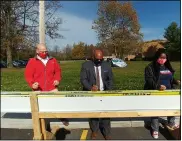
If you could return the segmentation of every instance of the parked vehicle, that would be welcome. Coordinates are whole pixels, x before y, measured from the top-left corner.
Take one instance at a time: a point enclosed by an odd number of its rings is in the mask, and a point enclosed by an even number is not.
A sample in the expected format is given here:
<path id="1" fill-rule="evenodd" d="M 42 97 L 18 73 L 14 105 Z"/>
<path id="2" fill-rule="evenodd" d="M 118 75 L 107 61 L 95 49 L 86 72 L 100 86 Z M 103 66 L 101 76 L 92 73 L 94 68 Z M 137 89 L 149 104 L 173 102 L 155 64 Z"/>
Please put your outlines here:
<path id="1" fill-rule="evenodd" d="M 22 68 L 22 67 L 26 67 L 26 66 L 28 62 L 28 60 L 16 60 L 12 61 L 12 63 L 13 67 Z M 0 68 L 7 68 L 7 62 L 6 61 L 2 61 L 1 59 L 0 64 Z"/>
<path id="2" fill-rule="evenodd" d="M 19 60 L 17 61 L 21 64 L 22 68 L 24 66 L 25 67 L 27 65 L 28 61 L 23 60 Z"/>
<path id="3" fill-rule="evenodd" d="M 28 60 L 21 60 L 24 61 L 25 65 L 26 66 L 28 62 Z"/>
<path id="4" fill-rule="evenodd" d="M 15 67 L 20 67 L 21 65 L 21 63 L 17 60 L 15 60 L 12 62 L 14 68 Z"/>
<path id="5" fill-rule="evenodd" d="M 113 58 L 111 61 L 111 67 L 122 67 L 122 68 L 127 66 L 127 64 L 121 59 L 117 58 Z"/>
<path id="6" fill-rule="evenodd" d="M 0 68 L 7 68 L 7 63 L 6 62 L 1 60 L 0 64 Z"/>
<path id="7" fill-rule="evenodd" d="M 28 60 L 14 60 L 13 62 L 13 66 L 16 67 L 26 67 L 26 66 L 28 62 Z"/>

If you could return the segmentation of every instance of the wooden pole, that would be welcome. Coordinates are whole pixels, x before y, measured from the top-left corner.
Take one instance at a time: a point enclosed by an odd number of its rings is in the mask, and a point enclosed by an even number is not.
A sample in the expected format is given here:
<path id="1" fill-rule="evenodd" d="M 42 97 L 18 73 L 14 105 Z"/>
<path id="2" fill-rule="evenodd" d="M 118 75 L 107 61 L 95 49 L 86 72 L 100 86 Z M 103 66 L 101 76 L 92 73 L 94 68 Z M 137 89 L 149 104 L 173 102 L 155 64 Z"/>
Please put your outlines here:
<path id="1" fill-rule="evenodd" d="M 44 11 L 45 7 L 44 4 L 44 0 L 39 0 L 39 43 L 45 43 L 45 22 L 44 18 L 45 16 L 44 17 L 45 9 Z"/>
<path id="2" fill-rule="evenodd" d="M 46 132 L 45 119 L 41 118 L 41 131 L 43 135 L 43 139 L 46 140 Z"/>
<path id="3" fill-rule="evenodd" d="M 36 94 L 32 94 L 30 95 L 30 99 L 31 109 L 32 115 L 33 129 L 34 135 L 33 139 L 36 140 L 42 140 L 41 123 L 40 125 L 39 110 L 38 103 L 38 99 Z"/>
<path id="4" fill-rule="evenodd" d="M 56 135 L 56 132 L 59 128 L 54 129 L 53 133 L 46 130 L 46 126 L 47 122 L 46 124 L 45 119 L 41 118 L 41 129 L 43 137 L 43 140 L 56 140 L 55 133 Z M 46 118 L 46 120 L 47 120 L 47 119 Z M 57 129 L 57 130 L 56 131 L 56 129 Z"/>

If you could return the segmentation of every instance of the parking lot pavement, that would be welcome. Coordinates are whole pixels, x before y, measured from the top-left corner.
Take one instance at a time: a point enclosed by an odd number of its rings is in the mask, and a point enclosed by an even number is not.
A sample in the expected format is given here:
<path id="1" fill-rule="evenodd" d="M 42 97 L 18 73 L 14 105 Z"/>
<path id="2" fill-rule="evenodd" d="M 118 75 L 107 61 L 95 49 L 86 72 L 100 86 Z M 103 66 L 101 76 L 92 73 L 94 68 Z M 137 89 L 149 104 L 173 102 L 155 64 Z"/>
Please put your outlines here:
<path id="1" fill-rule="evenodd" d="M 127 140 L 131 139 L 135 140 L 136 139 L 146 140 L 150 140 L 154 139 L 152 138 L 149 130 L 143 127 L 128 127 L 124 128 L 112 128 L 112 139 L 115 140 Z M 84 140 L 88 140 L 90 139 L 91 131 L 88 129 L 66 129 L 62 128 L 58 130 L 56 134 L 56 139 L 59 140 L 78 140 L 82 139 Z M 33 130 L 31 129 L 9 129 L 1 128 L 1 140 L 12 140 L 10 139 L 17 140 L 22 140 L 20 139 L 28 140 L 32 140 L 33 138 Z M 170 140 L 174 139 L 172 137 L 166 129 L 162 129 L 160 130 L 159 139 L 162 140 Z M 97 140 L 102 140 L 104 139 L 101 133 L 100 134 L 99 132 Z"/>

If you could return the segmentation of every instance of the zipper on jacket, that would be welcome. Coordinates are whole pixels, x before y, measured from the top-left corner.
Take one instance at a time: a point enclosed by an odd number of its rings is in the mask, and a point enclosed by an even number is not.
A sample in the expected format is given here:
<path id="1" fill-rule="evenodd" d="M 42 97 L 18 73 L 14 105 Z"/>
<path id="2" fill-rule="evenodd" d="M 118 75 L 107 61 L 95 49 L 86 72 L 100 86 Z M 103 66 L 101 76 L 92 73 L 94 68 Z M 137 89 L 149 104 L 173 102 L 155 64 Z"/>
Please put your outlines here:
<path id="1" fill-rule="evenodd" d="M 44 70 L 45 78 L 45 91 L 46 89 L 47 82 L 46 75 L 46 70 L 49 60 L 48 60 L 45 66 L 45 72 Z"/>
<path id="2" fill-rule="evenodd" d="M 48 60 L 45 66 L 44 63 L 42 61 L 38 59 L 43 65 L 44 67 L 44 80 L 45 78 L 44 85 L 44 90 L 46 90 L 47 79 L 46 78 L 46 67 L 49 61 L 49 58 Z"/>
<path id="3" fill-rule="evenodd" d="M 44 68 L 44 79 L 45 77 L 44 86 L 44 90 L 46 90 L 46 65 Z"/>

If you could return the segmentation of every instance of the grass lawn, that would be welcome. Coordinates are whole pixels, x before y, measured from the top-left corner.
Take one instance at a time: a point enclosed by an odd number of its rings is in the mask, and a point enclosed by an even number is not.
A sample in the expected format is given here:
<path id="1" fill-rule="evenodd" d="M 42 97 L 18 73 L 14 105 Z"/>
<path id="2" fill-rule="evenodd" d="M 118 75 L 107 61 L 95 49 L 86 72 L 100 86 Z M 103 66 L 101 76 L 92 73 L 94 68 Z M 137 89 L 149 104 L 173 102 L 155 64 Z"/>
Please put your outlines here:
<path id="1" fill-rule="evenodd" d="M 128 66 L 124 68 L 113 68 L 114 80 L 114 89 L 117 90 L 141 90 L 143 89 L 144 81 L 144 69 L 146 65 L 150 62 L 136 61 L 138 62 L 133 61 L 135 62 L 127 62 Z M 84 61 L 64 61 L 60 63 L 62 70 L 62 80 L 60 85 L 59 86 L 59 91 L 77 91 L 82 90 L 82 87 L 80 83 L 80 73 L 81 65 Z M 31 91 L 31 90 L 28 86 L 24 78 L 24 69 L 14 68 L 12 69 L 1 69 L 1 91 Z M 176 71 L 175 76 L 176 79 L 180 79 L 180 62 L 172 62 L 172 65 Z"/>

